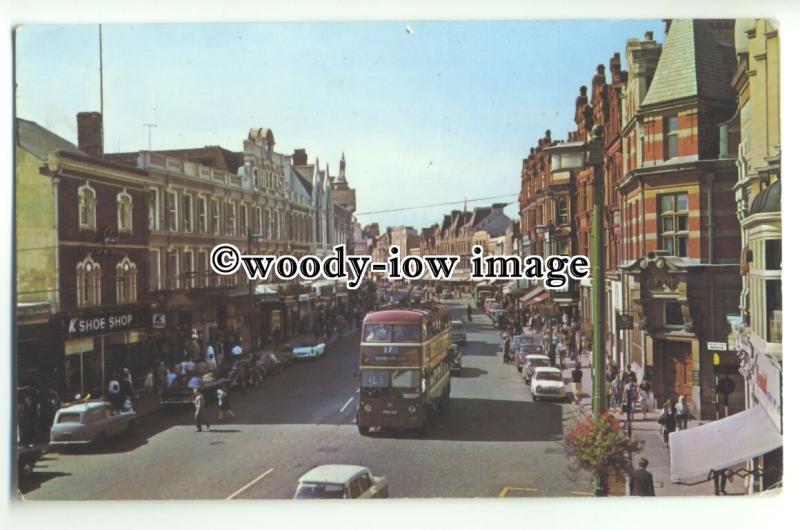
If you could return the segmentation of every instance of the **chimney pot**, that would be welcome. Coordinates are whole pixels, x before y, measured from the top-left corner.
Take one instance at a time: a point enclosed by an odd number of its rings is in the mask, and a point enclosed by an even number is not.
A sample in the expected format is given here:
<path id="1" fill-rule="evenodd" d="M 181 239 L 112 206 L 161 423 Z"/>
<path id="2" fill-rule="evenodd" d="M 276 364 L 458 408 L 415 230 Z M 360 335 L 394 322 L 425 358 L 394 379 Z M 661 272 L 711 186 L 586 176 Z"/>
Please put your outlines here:
<path id="1" fill-rule="evenodd" d="M 645 40 L 648 41 L 652 41 L 653 39 L 654 34 L 653 31 L 646 31 L 645 34 Z"/>

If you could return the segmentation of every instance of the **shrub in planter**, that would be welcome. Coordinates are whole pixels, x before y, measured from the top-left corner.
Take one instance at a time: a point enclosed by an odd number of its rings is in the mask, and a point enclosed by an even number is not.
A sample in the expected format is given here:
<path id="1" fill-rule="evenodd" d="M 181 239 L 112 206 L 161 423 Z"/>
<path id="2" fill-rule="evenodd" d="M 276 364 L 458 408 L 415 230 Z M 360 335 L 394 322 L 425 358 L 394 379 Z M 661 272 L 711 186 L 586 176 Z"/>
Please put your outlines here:
<path id="1" fill-rule="evenodd" d="M 618 483 L 624 483 L 627 474 L 631 468 L 633 455 L 641 451 L 642 441 L 628 439 L 616 419 L 607 413 L 605 413 L 598 418 L 587 417 L 576 423 L 565 435 L 563 442 L 567 455 L 571 462 L 570 469 L 573 473 L 582 470 L 590 472 L 595 479 L 595 496 L 607 496 L 610 476 Z"/>

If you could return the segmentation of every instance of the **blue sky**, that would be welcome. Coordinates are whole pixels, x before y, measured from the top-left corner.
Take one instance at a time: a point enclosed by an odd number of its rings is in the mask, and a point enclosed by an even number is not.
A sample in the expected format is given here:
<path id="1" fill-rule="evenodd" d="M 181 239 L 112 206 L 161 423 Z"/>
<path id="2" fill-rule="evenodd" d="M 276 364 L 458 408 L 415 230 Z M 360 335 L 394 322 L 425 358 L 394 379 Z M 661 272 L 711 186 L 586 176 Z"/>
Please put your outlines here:
<path id="1" fill-rule="evenodd" d="M 279 151 L 290 153 L 300 146 L 335 170 L 342 151 L 346 152 L 349 182 L 356 188 L 359 212 L 421 205 L 519 192 L 520 161 L 549 127 L 558 139 L 574 128 L 571 115 L 580 84 L 588 85 L 598 63 L 606 65 L 615 51 L 624 55 L 625 41 L 653 29 L 657 41 L 663 42 L 663 23 L 657 20 L 627 21 L 434 22 L 142 25 L 103 25 L 106 151 L 147 149 L 147 122 L 159 125 L 153 131 L 153 150 L 216 145 L 239 151 L 250 127 L 272 127 Z M 97 26 L 37 26 L 19 27 L 16 40 L 17 115 L 35 121 L 72 141 L 76 141 L 75 114 L 85 110 L 99 110 L 98 40 Z M 390 213 L 358 216 L 361 222 L 424 227 L 439 220 L 449 206 Z M 515 203 L 505 210 L 513 218 L 519 213 Z"/>

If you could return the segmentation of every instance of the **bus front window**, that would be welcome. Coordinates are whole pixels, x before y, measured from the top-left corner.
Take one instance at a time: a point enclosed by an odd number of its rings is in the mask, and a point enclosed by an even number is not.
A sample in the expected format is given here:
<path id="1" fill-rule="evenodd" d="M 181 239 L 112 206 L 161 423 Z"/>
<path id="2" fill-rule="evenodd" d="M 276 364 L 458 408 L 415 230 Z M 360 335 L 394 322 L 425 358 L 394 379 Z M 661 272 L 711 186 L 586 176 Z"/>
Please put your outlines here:
<path id="1" fill-rule="evenodd" d="M 362 378 L 361 385 L 362 391 L 362 396 L 370 398 L 376 398 L 387 397 L 389 392 L 390 372 L 386 370 L 362 370 Z"/>
<path id="2" fill-rule="evenodd" d="M 421 325 L 404 325 L 397 324 L 393 326 L 394 336 L 394 342 L 421 342 Z"/>
<path id="3" fill-rule="evenodd" d="M 396 394 L 400 394 L 402 398 L 415 398 L 419 397 L 420 389 L 420 372 L 416 370 L 396 370 L 392 372 L 392 381 L 391 385 Z"/>

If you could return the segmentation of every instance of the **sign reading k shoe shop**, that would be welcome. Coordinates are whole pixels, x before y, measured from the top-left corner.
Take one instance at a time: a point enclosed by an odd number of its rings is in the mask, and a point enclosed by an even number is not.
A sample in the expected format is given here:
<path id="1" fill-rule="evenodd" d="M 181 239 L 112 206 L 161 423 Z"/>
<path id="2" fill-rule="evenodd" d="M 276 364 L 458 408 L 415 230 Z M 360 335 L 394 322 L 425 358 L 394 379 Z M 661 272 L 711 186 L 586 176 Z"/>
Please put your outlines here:
<path id="1" fill-rule="evenodd" d="M 71 338 L 94 336 L 146 327 L 151 325 L 150 307 L 146 306 L 131 306 L 126 307 L 85 310 L 68 315 L 64 322 L 66 335 Z"/>

